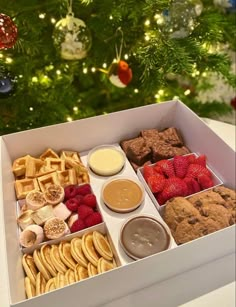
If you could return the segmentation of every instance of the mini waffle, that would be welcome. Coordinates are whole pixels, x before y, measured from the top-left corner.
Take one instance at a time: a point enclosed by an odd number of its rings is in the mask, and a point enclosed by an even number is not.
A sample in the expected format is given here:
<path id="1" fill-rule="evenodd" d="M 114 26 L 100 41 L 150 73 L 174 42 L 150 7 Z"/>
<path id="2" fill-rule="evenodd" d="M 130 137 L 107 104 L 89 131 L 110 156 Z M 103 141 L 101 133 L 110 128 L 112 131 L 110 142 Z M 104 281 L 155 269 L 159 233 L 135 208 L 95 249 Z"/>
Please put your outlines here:
<path id="1" fill-rule="evenodd" d="M 32 283 L 28 276 L 26 276 L 24 281 L 25 287 L 26 295 L 28 299 L 34 297 L 36 294 L 35 286 Z"/>
<path id="2" fill-rule="evenodd" d="M 112 262 L 108 261 L 102 257 L 98 260 L 98 263 L 97 267 L 98 273 L 103 273 L 110 270 L 114 268 L 114 266 Z"/>
<path id="3" fill-rule="evenodd" d="M 79 264 L 86 268 L 87 268 L 88 264 L 88 261 L 85 256 L 82 249 L 82 239 L 80 238 L 73 238 L 71 241 L 71 253 L 73 257 L 77 262 Z"/>
<path id="4" fill-rule="evenodd" d="M 36 278 L 38 271 L 33 258 L 31 255 L 25 254 L 24 254 L 22 258 L 22 264 L 25 272 L 27 276 L 30 280 L 32 285 L 35 286 L 36 284 Z"/>
<path id="5" fill-rule="evenodd" d="M 112 260 L 113 256 L 113 253 L 111 248 L 108 242 L 105 238 L 100 232 L 96 231 L 94 231 L 93 234 L 93 242 L 96 249 L 99 254 L 104 258 L 108 260 Z"/>
<path id="6" fill-rule="evenodd" d="M 36 288 L 36 296 L 41 294 L 45 293 L 46 281 L 41 272 L 38 272 L 36 279 L 36 285 L 35 290 Z"/>
<path id="7" fill-rule="evenodd" d="M 57 171 L 58 179 L 60 183 L 60 185 L 64 187 L 68 185 L 78 184 L 77 183 L 77 179 L 75 169 L 72 168 L 64 171 Z"/>
<path id="8" fill-rule="evenodd" d="M 59 158 L 59 157 L 56 152 L 55 152 L 50 148 L 47 149 L 47 150 L 43 152 L 40 156 L 40 159 L 45 160 L 47 158 Z"/>
<path id="9" fill-rule="evenodd" d="M 39 191 L 39 186 L 37 180 L 38 179 L 31 179 L 28 178 L 24 179 L 20 179 L 15 181 L 15 188 L 17 199 L 21 199 L 25 198 L 27 194 L 31 191 Z"/>
<path id="10" fill-rule="evenodd" d="M 77 161 L 81 163 L 82 163 L 80 157 L 79 153 L 74 151 L 62 151 L 60 157 L 60 158 L 65 160 L 66 162 L 66 167 L 68 168 L 72 167 L 70 163 L 72 161 Z M 68 160 L 68 164 L 67 166 L 67 162 Z"/>
<path id="11" fill-rule="evenodd" d="M 41 159 L 37 159 L 30 156 L 29 156 L 26 161 L 26 169 L 25 176 L 28 178 L 34 178 L 38 176 L 40 172 L 41 167 L 45 164 L 44 163 Z"/>
<path id="12" fill-rule="evenodd" d="M 58 178 L 56 170 L 55 172 L 53 172 L 49 174 L 42 176 L 41 176 L 37 178 L 38 182 L 40 188 L 43 193 L 46 191 L 47 187 L 51 185 L 52 184 L 60 185 L 58 184 L 60 184 Z"/>
<path id="13" fill-rule="evenodd" d="M 47 281 L 52 277 L 46 267 L 45 267 L 41 258 L 40 252 L 39 250 L 35 250 L 33 254 L 33 257 L 35 264 L 40 272 L 41 272 L 46 281 Z"/>
<path id="14" fill-rule="evenodd" d="M 52 262 L 50 255 L 51 250 L 51 246 L 47 244 L 46 244 L 41 247 L 40 252 L 41 258 L 44 265 L 53 277 L 55 277 L 57 274 L 57 272 Z"/>
<path id="15" fill-rule="evenodd" d="M 88 268 L 88 273 L 89 277 L 90 277 L 94 276 L 98 274 L 97 268 L 91 263 L 89 261 Z"/>
<path id="16" fill-rule="evenodd" d="M 16 177 L 18 177 L 25 176 L 26 168 L 26 163 L 29 156 L 30 155 L 26 155 L 26 156 L 18 158 L 19 159 L 14 160 L 12 167 L 13 172 Z"/>
<path id="17" fill-rule="evenodd" d="M 49 168 L 54 169 L 56 171 L 65 171 L 65 160 L 64 160 L 57 158 L 47 158 L 45 159 L 46 165 L 46 167 Z"/>
<path id="18" fill-rule="evenodd" d="M 61 242 L 59 245 L 59 254 L 61 259 L 66 266 L 73 270 L 75 268 L 76 264 L 76 263 L 71 255 L 71 246 L 69 242 Z"/>
<path id="19" fill-rule="evenodd" d="M 82 248 L 83 252 L 86 257 L 93 265 L 97 267 L 98 261 L 100 257 L 95 249 L 93 242 L 93 235 L 90 233 L 86 234 L 84 234 L 82 238 Z"/>
<path id="20" fill-rule="evenodd" d="M 54 266 L 57 271 L 64 274 L 67 270 L 67 268 L 63 262 L 61 260 L 59 252 L 58 247 L 57 245 L 51 245 L 50 257 L 52 262 Z"/>

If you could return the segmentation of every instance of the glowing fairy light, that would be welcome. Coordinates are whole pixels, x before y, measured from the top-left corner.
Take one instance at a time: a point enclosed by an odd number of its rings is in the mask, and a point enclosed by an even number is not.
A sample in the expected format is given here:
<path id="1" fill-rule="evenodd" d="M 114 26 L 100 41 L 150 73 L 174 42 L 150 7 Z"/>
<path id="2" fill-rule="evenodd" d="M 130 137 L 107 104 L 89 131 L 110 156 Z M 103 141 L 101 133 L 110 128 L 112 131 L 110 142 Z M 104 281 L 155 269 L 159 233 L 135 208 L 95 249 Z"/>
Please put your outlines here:
<path id="1" fill-rule="evenodd" d="M 150 25 L 150 21 L 151 20 L 147 19 L 144 24 L 146 25 L 144 26 L 149 26 Z"/>
<path id="2" fill-rule="evenodd" d="M 0 58 L 3 58 L 3 54 L 1 52 L 0 54 Z"/>
<path id="3" fill-rule="evenodd" d="M 23 78 L 23 75 L 20 75 L 17 77 L 22 78 Z"/>
<path id="4" fill-rule="evenodd" d="M 158 93 L 160 96 L 164 95 L 164 90 L 160 89 L 158 92 Z"/>
<path id="5" fill-rule="evenodd" d="M 39 13 L 39 18 L 42 19 L 44 19 L 46 15 L 46 13 L 41 13 L 40 15 Z"/>
<path id="6" fill-rule="evenodd" d="M 188 88 L 184 93 L 185 96 L 189 95 L 191 92 Z"/>
<path id="7" fill-rule="evenodd" d="M 61 71 L 60 70 L 56 70 L 56 74 L 59 75 L 61 75 Z"/>
<path id="8" fill-rule="evenodd" d="M 13 62 L 13 59 L 9 57 L 6 58 L 6 63 L 10 64 L 11 63 Z"/>
<path id="9" fill-rule="evenodd" d="M 174 95 L 173 100 L 178 100 L 179 98 L 179 96 L 175 96 Z"/>
<path id="10" fill-rule="evenodd" d="M 151 40 L 150 39 L 150 37 L 148 33 L 145 33 L 144 39 L 147 41 Z"/>
<path id="11" fill-rule="evenodd" d="M 154 17 L 156 21 L 157 24 L 163 24 L 164 20 L 163 16 L 160 14 L 156 14 Z"/>
<path id="12" fill-rule="evenodd" d="M 73 120 L 73 118 L 69 116 L 65 119 L 69 122 L 72 122 Z"/>
<path id="13" fill-rule="evenodd" d="M 38 79 L 35 75 L 33 78 L 32 76 L 32 81 L 33 83 L 37 83 L 38 81 Z"/>
<path id="14" fill-rule="evenodd" d="M 73 110 L 76 114 L 78 112 L 78 108 L 79 107 L 75 106 L 74 105 Z"/>
<path id="15" fill-rule="evenodd" d="M 107 68 L 107 63 L 103 63 L 102 67 L 105 68 Z"/>
<path id="16" fill-rule="evenodd" d="M 128 54 L 125 54 L 124 57 L 125 60 L 128 60 L 129 56 Z"/>
<path id="17" fill-rule="evenodd" d="M 54 24 L 56 23 L 56 19 L 55 18 L 51 18 L 51 23 Z"/>
<path id="18" fill-rule="evenodd" d="M 92 67 L 91 70 L 93 73 L 96 72 L 96 68 L 94 67 Z"/>
<path id="19" fill-rule="evenodd" d="M 158 99 L 159 97 L 160 99 L 160 95 L 159 94 L 155 94 L 154 98 Z"/>
<path id="20" fill-rule="evenodd" d="M 87 74 L 88 70 L 87 68 L 83 68 L 83 73 L 86 74 Z"/>
<path id="21" fill-rule="evenodd" d="M 140 91 L 137 89 L 138 88 L 134 89 L 134 93 L 138 93 Z"/>
<path id="22" fill-rule="evenodd" d="M 113 20 L 113 16 L 111 14 L 109 17 L 110 20 Z"/>
<path id="23" fill-rule="evenodd" d="M 202 75 L 203 77 L 207 77 L 207 73 L 205 72 L 203 72 Z"/>
<path id="24" fill-rule="evenodd" d="M 32 111 L 34 110 L 33 107 L 29 107 L 29 110 Z"/>

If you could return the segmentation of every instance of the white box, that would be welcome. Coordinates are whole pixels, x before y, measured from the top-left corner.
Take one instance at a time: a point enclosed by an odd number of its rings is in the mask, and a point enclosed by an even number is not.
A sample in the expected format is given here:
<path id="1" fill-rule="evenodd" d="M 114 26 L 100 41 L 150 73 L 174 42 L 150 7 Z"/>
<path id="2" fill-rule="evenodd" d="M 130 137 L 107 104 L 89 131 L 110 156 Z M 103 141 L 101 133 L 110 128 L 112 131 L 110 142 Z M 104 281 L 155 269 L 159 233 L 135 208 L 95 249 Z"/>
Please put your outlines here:
<path id="1" fill-rule="evenodd" d="M 84 153 L 96 146 L 103 144 L 113 144 L 118 143 L 122 140 L 134 137 L 143 129 L 154 128 L 162 129 L 173 126 L 179 129 L 183 135 L 186 145 L 193 152 L 206 154 L 209 166 L 225 185 L 231 188 L 235 188 L 235 152 L 225 143 L 197 116 L 182 103 L 177 101 L 146 106 L 58 125 L 51 126 L 8 135 L 1 137 L 1 152 L 0 156 L 1 166 L 2 197 L 0 200 L 4 208 L 4 221 L 6 241 L 6 255 L 11 306 L 33 307 L 50 306 L 64 307 L 69 303 L 70 307 L 81 306 L 98 306 L 115 299 L 164 280 L 222 257 L 235 253 L 235 225 L 177 247 L 173 245 L 171 249 L 166 251 L 135 262 L 121 256 L 124 265 L 119 268 L 29 300 L 25 300 L 24 285 L 24 275 L 21 263 L 21 251 L 18 243 L 16 217 L 16 203 L 14 187 L 14 178 L 11 168 L 13 160 L 26 154 L 36 156 L 49 147 L 56 151 L 71 149 Z M 104 209 L 103 216 L 115 245 L 119 249 L 117 233 L 122 221 L 115 215 L 110 216 Z M 145 206 L 139 210 L 145 210 L 147 204 L 150 211 L 154 214 L 158 214 L 148 195 L 145 195 Z M 126 171 L 136 176 L 128 162 Z M 95 193 L 99 193 L 99 185 L 96 181 L 96 187 L 92 186 Z M 167 287 L 165 295 L 170 295 Z M 231 256 L 232 266 L 234 266 L 233 260 Z M 132 212 L 125 216 L 130 216 Z"/>

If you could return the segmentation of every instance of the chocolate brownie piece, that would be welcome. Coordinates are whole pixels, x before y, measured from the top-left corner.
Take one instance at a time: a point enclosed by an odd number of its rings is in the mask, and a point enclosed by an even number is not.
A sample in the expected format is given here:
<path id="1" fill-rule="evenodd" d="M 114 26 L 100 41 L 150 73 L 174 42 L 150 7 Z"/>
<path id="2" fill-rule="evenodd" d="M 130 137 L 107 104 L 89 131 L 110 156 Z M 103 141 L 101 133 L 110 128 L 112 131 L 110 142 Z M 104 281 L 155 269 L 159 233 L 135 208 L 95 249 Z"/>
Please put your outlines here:
<path id="1" fill-rule="evenodd" d="M 221 229 L 222 228 L 220 224 L 210 218 L 206 218 L 202 217 L 202 218 L 193 222 L 192 219 L 186 219 L 179 223 L 174 233 L 172 233 L 175 240 L 178 245 L 181 244 L 186 243 L 193 240 L 201 237 Z"/>
<path id="2" fill-rule="evenodd" d="M 136 139 L 138 138 L 131 138 L 133 139 L 124 140 L 120 142 L 120 145 L 123 150 L 127 156 L 127 152 L 128 148 L 132 142 Z"/>
<path id="3" fill-rule="evenodd" d="M 160 139 L 160 137 L 159 133 L 157 129 L 146 129 L 148 130 L 143 130 L 140 132 L 140 136 L 146 139 L 147 138 L 155 138 Z"/>
<path id="4" fill-rule="evenodd" d="M 150 159 L 151 151 L 150 147 L 148 147 L 144 138 L 140 137 L 138 137 L 131 142 L 127 148 L 127 156 L 130 160 L 131 161 L 140 166 Z"/>
<path id="5" fill-rule="evenodd" d="M 162 139 L 163 140 L 167 143 L 173 145 L 171 146 L 175 146 L 180 147 L 184 145 L 182 136 L 181 135 L 177 128 L 171 127 L 164 130 L 159 133 Z"/>
<path id="6" fill-rule="evenodd" d="M 201 216 L 198 210 L 187 200 L 183 197 L 175 197 L 166 202 L 166 205 L 164 210 L 163 217 L 165 221 L 172 231 L 175 231 L 178 224 L 187 218 L 197 219 L 197 220 L 201 218 Z"/>
<path id="7" fill-rule="evenodd" d="M 173 147 L 169 144 L 163 141 L 159 141 L 161 142 L 154 143 L 151 147 L 152 151 L 152 161 L 155 162 L 160 161 L 158 160 L 168 159 L 174 157 L 174 147 Z"/>
<path id="8" fill-rule="evenodd" d="M 183 146 L 181 147 L 173 147 L 174 152 L 174 156 L 181 155 L 185 155 L 190 153 L 190 151 L 187 147 Z"/>

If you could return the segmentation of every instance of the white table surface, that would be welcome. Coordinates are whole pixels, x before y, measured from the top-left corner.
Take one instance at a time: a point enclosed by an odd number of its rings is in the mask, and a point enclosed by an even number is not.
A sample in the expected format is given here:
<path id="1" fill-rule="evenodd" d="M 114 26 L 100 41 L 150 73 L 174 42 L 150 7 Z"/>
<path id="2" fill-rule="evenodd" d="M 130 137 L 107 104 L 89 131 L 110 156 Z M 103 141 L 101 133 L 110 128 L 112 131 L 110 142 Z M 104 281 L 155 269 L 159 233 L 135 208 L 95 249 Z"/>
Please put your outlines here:
<path id="1" fill-rule="evenodd" d="M 205 265 L 172 278 L 121 298 L 104 305 L 104 307 L 162 307 L 173 307 L 177 306 L 186 307 L 236 307 L 235 296 L 235 253 Z M 0 211 L 0 284 L 0 307 L 9 307 L 9 301 L 8 297 L 6 265 L 4 240 L 3 221 L 3 213 L 1 206 Z M 230 146 L 235 150 L 236 131 L 236 127 L 232 125 L 208 119 L 203 119 L 210 127 L 214 131 Z M 170 297 L 164 297 L 161 295 L 163 287 L 168 287 L 170 291 Z M 196 276 L 202 276 L 202 280 L 201 284 L 194 282 L 195 278 L 199 280 Z M 232 263 L 232 258 L 234 261 L 234 268 L 231 267 L 227 264 Z M 218 270 L 217 268 L 221 267 L 224 262 L 224 270 Z M 173 306 L 173 296 L 175 303 Z"/>

